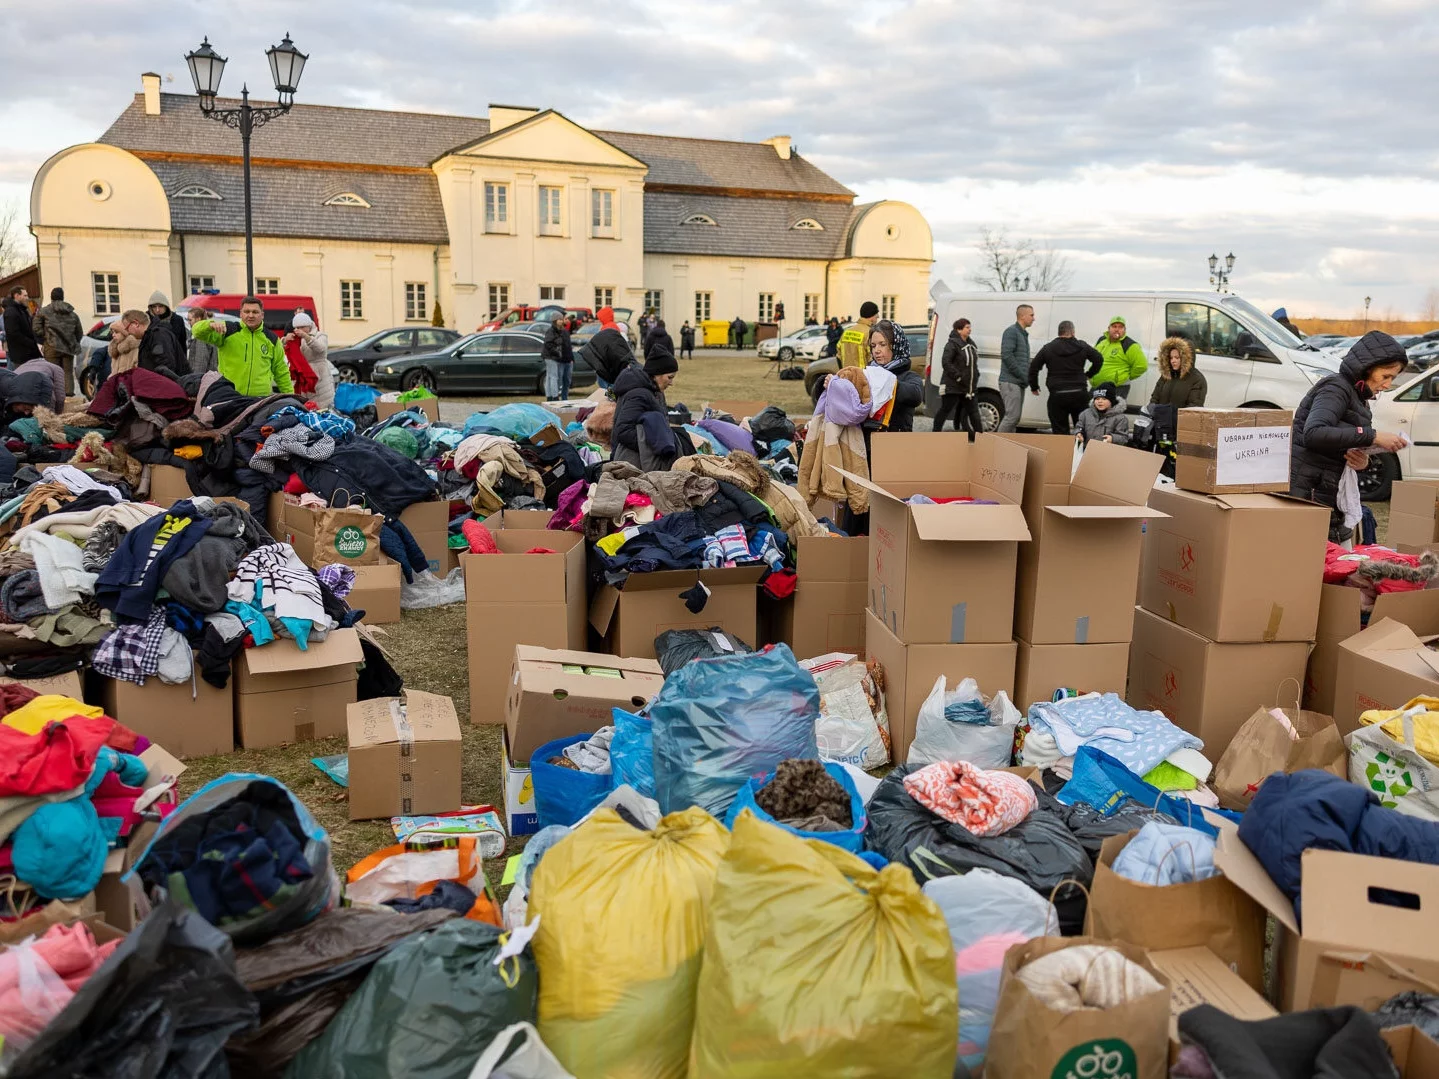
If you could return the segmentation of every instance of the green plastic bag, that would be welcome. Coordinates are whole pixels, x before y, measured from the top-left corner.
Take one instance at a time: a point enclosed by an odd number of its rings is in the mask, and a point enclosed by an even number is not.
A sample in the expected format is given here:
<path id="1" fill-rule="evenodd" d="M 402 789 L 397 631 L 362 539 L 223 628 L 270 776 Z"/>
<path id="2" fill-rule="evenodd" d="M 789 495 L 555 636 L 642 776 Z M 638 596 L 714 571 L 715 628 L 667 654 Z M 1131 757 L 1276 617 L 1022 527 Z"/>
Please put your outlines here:
<path id="1" fill-rule="evenodd" d="M 535 1021 L 539 977 L 529 947 L 504 949 L 508 957 L 496 965 L 495 960 L 509 941 L 509 935 L 488 923 L 457 919 L 406 941 L 384 956 L 323 1032 L 295 1057 L 285 1074 L 290 1079 L 467 1079 L 477 1059 L 495 1037 L 513 1023 Z"/>

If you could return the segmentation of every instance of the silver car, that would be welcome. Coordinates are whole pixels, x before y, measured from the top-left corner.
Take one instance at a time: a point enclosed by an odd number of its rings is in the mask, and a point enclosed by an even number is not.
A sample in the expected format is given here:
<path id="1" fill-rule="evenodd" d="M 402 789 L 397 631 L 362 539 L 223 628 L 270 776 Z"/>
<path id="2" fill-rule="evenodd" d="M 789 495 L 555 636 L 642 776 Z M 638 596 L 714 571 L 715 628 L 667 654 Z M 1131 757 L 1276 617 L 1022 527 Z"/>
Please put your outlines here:
<path id="1" fill-rule="evenodd" d="M 763 341 L 758 346 L 757 353 L 760 358 L 788 362 L 792 361 L 797 357 L 807 360 L 818 359 L 826 346 L 825 326 L 821 324 L 807 326 L 796 332 L 780 338 L 774 338 Z"/>

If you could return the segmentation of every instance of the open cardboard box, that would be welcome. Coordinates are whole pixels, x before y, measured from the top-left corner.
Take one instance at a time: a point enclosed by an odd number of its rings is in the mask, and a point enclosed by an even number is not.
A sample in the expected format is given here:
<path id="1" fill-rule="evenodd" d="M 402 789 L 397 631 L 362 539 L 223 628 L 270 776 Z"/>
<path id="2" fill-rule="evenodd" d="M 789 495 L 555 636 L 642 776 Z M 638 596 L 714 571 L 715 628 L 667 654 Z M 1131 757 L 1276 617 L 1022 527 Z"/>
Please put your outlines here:
<path id="1" fill-rule="evenodd" d="M 1397 549 L 1402 545 L 1413 548 L 1420 548 L 1439 542 L 1439 479 L 1409 479 L 1396 481 L 1392 485 L 1389 506 L 1389 517 L 1385 535 L 1387 544 Z"/>
<path id="2" fill-rule="evenodd" d="M 357 664 L 364 660 L 359 635 L 353 628 L 333 630 L 324 641 L 312 641 L 304 651 L 291 640 L 283 637 L 261 647 L 245 649 L 235 660 L 235 710 L 242 747 L 251 749 L 338 735 L 346 731 L 346 708 L 357 699 Z"/>
<path id="3" fill-rule="evenodd" d="M 353 609 L 365 611 L 363 622 L 371 625 L 399 623 L 402 617 L 401 592 L 403 578 L 401 566 L 383 555 L 377 564 L 364 566 L 350 566 L 355 574 L 355 583 L 344 602 Z"/>
<path id="4" fill-rule="evenodd" d="M 666 630 L 721 628 L 753 647 L 757 642 L 757 584 L 768 568 L 758 565 L 710 569 L 667 570 L 630 574 L 621 590 L 605 584 L 596 591 L 589 608 L 589 623 L 613 655 L 655 659 L 655 638 Z M 701 613 L 691 612 L 679 594 L 694 586 L 697 579 L 711 592 Z"/>
<path id="5" fill-rule="evenodd" d="M 159 828 L 158 822 L 145 821 L 131 832 L 127 846 L 111 850 L 107 856 L 102 876 L 93 893 L 97 912 L 107 924 L 125 933 L 135 928 L 149 912 L 149 903 L 145 898 L 138 878 L 122 879 L 131 871 L 154 837 Z M 146 789 L 159 784 L 169 778 L 178 778 L 186 769 L 181 762 L 159 745 L 153 743 L 139 757 L 147 765 Z"/>
<path id="6" fill-rule="evenodd" d="M 230 687 L 216 688 L 197 675 L 194 683 L 166 684 L 157 677 L 148 678 L 143 686 L 122 680 L 100 678 L 99 701 L 108 715 L 179 756 L 189 758 L 234 752 L 234 696 Z"/>
<path id="7" fill-rule="evenodd" d="M 804 537 L 795 541 L 798 583 L 792 596 L 778 601 L 761 592 L 760 601 L 766 617 L 765 643 L 787 643 L 797 658 L 812 658 L 834 652 L 863 652 L 869 554 L 869 537 Z"/>
<path id="8" fill-rule="evenodd" d="M 1128 644 L 1132 636 L 1134 609 L 1133 598 L 1140 567 L 1143 536 L 1141 521 L 1161 519 L 1167 515 L 1146 505 L 1163 460 L 1157 455 L 1097 441 L 1091 442 L 1074 470 L 1074 439 L 1063 435 L 1005 435 L 1029 450 L 1022 505 L 1032 541 L 1019 547 L 1015 636 L 1034 645 Z M 1100 580 L 1090 569 L 1104 567 Z"/>
<path id="9" fill-rule="evenodd" d="M 1400 709 L 1415 697 L 1439 695 L 1439 653 L 1429 646 L 1434 638 L 1417 634 L 1409 626 L 1390 618 L 1383 618 L 1339 644 L 1333 716 L 1341 734 L 1346 735 L 1359 727 L 1359 716 L 1368 709 Z"/>
<path id="10" fill-rule="evenodd" d="M 1057 644 L 1035 645 L 1023 640 L 1016 640 L 1018 652 L 1013 704 L 1023 713 L 1033 704 L 1052 701 L 1055 689 L 1071 688 L 1086 692 L 1112 692 L 1124 697 L 1126 689 L 1131 645 L 1126 643 L 1104 644 Z"/>
<path id="11" fill-rule="evenodd" d="M 171 465 L 158 464 L 150 466 L 150 474 L 149 501 L 167 508 L 175 502 L 193 497 L 184 468 Z"/>
<path id="12" fill-rule="evenodd" d="M 1182 1013 L 1208 1003 L 1238 1020 L 1251 1021 L 1273 1018 L 1280 1013 L 1206 946 L 1149 951 L 1150 962 L 1169 979 L 1171 986 L 1171 1061 L 1179 1047 L 1177 1020 Z"/>
<path id="13" fill-rule="evenodd" d="M 1381 1030 L 1381 1035 L 1389 1049 L 1401 1079 L 1439 1079 L 1439 1043 L 1412 1025 Z"/>
<path id="14" fill-rule="evenodd" d="M 982 435 L 973 443 L 942 433 L 877 434 L 872 438 L 870 478 L 840 471 L 847 479 L 871 492 L 868 607 L 899 640 L 911 644 L 1007 643 L 1013 640 L 1015 581 L 1019 543 L 1031 539 L 1022 506 L 1029 450 L 1000 436 Z M 995 503 L 987 505 L 910 505 L 904 500 L 916 494 L 939 497 L 971 497 Z"/>
<path id="15" fill-rule="evenodd" d="M 665 676 L 654 659 L 617 657 L 612 655 L 517 645 L 515 651 L 506 704 L 507 745 L 515 760 L 527 762 L 534 750 L 552 740 L 576 734 L 591 733 L 613 723 L 613 708 L 636 712 L 645 707 L 662 689 Z"/>
<path id="16" fill-rule="evenodd" d="M 358 820 L 401 815 L 448 813 L 461 806 L 461 732 L 453 700 L 445 696 L 407 689 L 403 698 L 377 698 L 350 704 L 347 709 L 350 820 Z"/>
<path id="17" fill-rule="evenodd" d="M 1304 696 L 1304 708 L 1334 716 L 1341 644 L 1365 629 L 1362 617 L 1362 595 L 1359 589 L 1347 585 L 1325 584 L 1322 588 L 1315 644 L 1309 659 Z M 1439 634 L 1439 589 L 1381 594 L 1377 597 L 1368 623 L 1375 626 L 1386 618 L 1407 625 L 1420 638 Z M 1349 733 L 1341 724 L 1341 733 Z"/>
<path id="18" fill-rule="evenodd" d="M 439 398 L 424 398 L 404 403 L 392 401 L 376 400 L 375 405 L 377 422 L 403 411 L 417 411 L 422 413 L 433 423 L 438 423 L 440 419 Z"/>

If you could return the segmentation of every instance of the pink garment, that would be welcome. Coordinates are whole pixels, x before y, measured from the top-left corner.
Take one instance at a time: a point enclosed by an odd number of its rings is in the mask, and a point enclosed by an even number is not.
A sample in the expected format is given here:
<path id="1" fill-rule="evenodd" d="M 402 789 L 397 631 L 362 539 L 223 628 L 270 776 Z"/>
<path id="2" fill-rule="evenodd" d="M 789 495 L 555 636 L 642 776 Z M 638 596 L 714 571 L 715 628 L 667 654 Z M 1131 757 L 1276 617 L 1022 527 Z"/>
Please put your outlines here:
<path id="1" fill-rule="evenodd" d="M 7 1049 L 21 1050 L 28 1046 L 65 1007 L 74 995 L 118 946 L 121 937 L 102 946 L 97 944 L 88 926 L 76 921 L 70 925 L 53 925 L 42 937 L 0 951 L 0 1032 Z"/>
<path id="2" fill-rule="evenodd" d="M 557 507 L 546 527 L 551 530 L 563 530 L 582 531 L 584 520 L 583 506 L 588 496 L 589 485 L 582 478 L 564 489 L 557 500 Z"/>
<path id="3" fill-rule="evenodd" d="M 1002 966 L 1005 954 L 1012 945 L 1023 943 L 1030 939 L 1024 934 L 1009 932 L 984 937 L 957 952 L 955 958 L 956 974 L 960 977 L 997 970 Z"/>
<path id="4" fill-rule="evenodd" d="M 624 508 L 639 507 L 648 507 L 653 505 L 652 499 L 646 494 L 635 492 L 631 492 L 626 497 L 624 503 Z"/>
<path id="5" fill-rule="evenodd" d="M 468 542 L 470 553 L 477 554 L 491 554 L 500 553 L 492 535 L 489 530 L 482 522 L 472 519 L 468 519 L 463 522 L 461 527 L 463 535 Z"/>
<path id="6" fill-rule="evenodd" d="M 946 820 L 961 826 L 979 837 L 1003 834 L 1021 822 L 1037 808 L 1037 797 L 1031 783 L 1014 774 L 996 770 L 985 770 L 964 761 L 944 761 L 926 766 L 905 777 L 903 781 L 906 792 L 919 803 Z"/>

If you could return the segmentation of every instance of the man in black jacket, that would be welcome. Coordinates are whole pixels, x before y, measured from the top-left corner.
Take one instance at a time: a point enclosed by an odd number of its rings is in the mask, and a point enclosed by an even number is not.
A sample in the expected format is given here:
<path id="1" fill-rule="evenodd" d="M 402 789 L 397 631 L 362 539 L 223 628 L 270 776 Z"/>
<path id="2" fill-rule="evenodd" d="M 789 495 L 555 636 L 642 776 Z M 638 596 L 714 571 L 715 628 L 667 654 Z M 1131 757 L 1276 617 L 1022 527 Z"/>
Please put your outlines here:
<path id="1" fill-rule="evenodd" d="M 978 359 L 977 348 L 971 338 L 971 323 L 966 317 L 955 320 L 942 356 L 941 403 L 934 422 L 933 431 L 942 431 L 945 421 L 953 415 L 954 429 L 959 432 L 962 423 L 971 443 L 983 428 L 975 398 L 978 376 Z"/>
<path id="2" fill-rule="evenodd" d="M 584 348 L 583 356 L 595 372 L 602 387 L 607 389 L 613 386 L 624 368 L 635 363 L 635 358 L 627 339 L 619 330 L 614 318 L 613 308 L 603 307 L 597 313 L 601 328 Z"/>
<path id="3" fill-rule="evenodd" d="M 1103 362 L 1103 356 L 1092 346 L 1076 338 L 1073 321 L 1064 320 L 1057 326 L 1058 336 L 1041 348 L 1031 361 L 1028 370 L 1028 381 L 1031 392 L 1038 396 L 1040 371 L 1048 368 L 1046 383 L 1048 391 L 1047 411 L 1053 433 L 1069 435 L 1073 425 L 1088 406 L 1090 399 L 1089 380 L 1097 374 Z"/>
<path id="4" fill-rule="evenodd" d="M 149 299 L 148 310 L 153 324 L 158 323 L 166 327 L 175 339 L 177 348 L 177 355 L 183 356 L 186 354 L 189 335 L 186 319 L 171 309 L 167 296 L 161 290 L 155 290 Z"/>
<path id="5" fill-rule="evenodd" d="M 41 356 L 41 351 L 33 329 L 32 316 L 28 306 L 28 291 L 23 287 L 13 287 L 4 303 L 3 324 L 6 341 L 6 351 L 9 364 L 12 368 L 24 362 Z"/>
<path id="6" fill-rule="evenodd" d="M 693 358 L 695 328 L 686 320 L 680 330 L 680 349 L 678 358 Z"/>
<path id="7" fill-rule="evenodd" d="M 567 320 L 561 315 L 551 322 L 542 346 L 542 355 L 545 362 L 546 374 L 545 388 L 547 401 L 560 401 L 568 399 L 573 366 L 573 352 L 570 344 Z"/>

